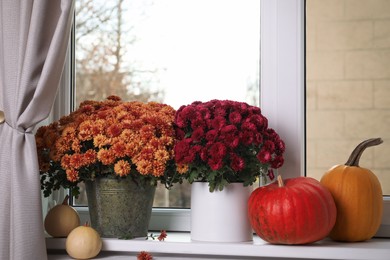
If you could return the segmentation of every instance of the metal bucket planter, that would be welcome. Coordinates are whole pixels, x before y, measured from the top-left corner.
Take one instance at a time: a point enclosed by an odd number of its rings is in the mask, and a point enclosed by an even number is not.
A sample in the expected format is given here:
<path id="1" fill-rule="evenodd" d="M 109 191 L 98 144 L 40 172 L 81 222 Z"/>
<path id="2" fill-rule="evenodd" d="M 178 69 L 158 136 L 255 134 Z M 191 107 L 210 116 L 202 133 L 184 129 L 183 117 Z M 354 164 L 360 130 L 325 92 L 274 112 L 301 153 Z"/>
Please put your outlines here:
<path id="1" fill-rule="evenodd" d="M 109 178 L 98 178 L 93 181 L 88 181 L 85 183 L 86 187 L 89 209 L 91 225 L 102 237 L 127 238 L 146 237 L 152 210 L 154 196 L 156 187 L 149 185 L 138 185 L 130 178 L 121 179 Z"/>

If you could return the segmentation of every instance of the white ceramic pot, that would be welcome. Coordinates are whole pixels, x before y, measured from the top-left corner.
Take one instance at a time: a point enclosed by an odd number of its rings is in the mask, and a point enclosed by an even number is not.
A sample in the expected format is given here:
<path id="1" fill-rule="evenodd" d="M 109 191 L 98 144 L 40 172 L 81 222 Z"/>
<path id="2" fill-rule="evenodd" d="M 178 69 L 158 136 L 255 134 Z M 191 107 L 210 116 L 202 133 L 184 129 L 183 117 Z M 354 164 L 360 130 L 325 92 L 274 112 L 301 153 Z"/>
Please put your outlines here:
<path id="1" fill-rule="evenodd" d="M 244 242 L 253 240 L 253 232 L 249 220 L 247 210 L 247 202 L 252 191 L 252 187 L 244 187 L 242 183 L 234 183 L 230 184 L 221 191 L 209 192 L 209 188 L 208 183 L 202 182 L 194 182 L 191 187 L 191 239 L 195 241 L 220 242 Z"/>

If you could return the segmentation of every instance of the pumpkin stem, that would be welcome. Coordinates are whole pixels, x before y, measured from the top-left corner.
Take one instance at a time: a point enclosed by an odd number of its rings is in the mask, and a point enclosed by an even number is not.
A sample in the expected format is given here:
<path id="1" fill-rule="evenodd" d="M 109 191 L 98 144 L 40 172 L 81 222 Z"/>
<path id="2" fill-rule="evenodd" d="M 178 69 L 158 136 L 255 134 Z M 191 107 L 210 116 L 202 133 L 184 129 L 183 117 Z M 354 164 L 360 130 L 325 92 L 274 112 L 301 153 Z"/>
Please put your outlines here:
<path id="1" fill-rule="evenodd" d="M 356 147 L 351 154 L 348 160 L 345 164 L 347 166 L 354 166 L 359 167 L 359 161 L 361 156 L 365 149 L 369 147 L 378 145 L 382 143 L 384 141 L 380 138 L 372 138 L 362 142 L 358 145 Z"/>
<path id="2" fill-rule="evenodd" d="M 67 194 L 62 203 L 62 205 L 69 205 L 68 200 L 69 202 L 69 195 Z"/>
<path id="3" fill-rule="evenodd" d="M 282 178 L 281 175 L 278 175 L 277 179 L 278 181 L 278 186 L 280 187 L 284 187 L 284 183 Z"/>

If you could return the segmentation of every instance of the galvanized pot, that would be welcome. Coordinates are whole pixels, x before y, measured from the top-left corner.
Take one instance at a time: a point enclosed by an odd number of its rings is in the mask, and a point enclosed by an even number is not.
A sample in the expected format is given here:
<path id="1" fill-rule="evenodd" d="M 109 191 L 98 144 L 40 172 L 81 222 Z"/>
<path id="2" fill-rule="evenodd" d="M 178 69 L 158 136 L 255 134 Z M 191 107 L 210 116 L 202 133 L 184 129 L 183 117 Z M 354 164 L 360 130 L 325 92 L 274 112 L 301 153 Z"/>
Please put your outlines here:
<path id="1" fill-rule="evenodd" d="M 113 178 L 97 178 L 96 180 L 85 182 L 88 201 L 91 225 L 102 237 L 127 238 L 146 237 L 152 209 L 155 191 L 156 187 L 148 184 L 141 185 L 136 183 L 130 178 L 119 179 Z"/>

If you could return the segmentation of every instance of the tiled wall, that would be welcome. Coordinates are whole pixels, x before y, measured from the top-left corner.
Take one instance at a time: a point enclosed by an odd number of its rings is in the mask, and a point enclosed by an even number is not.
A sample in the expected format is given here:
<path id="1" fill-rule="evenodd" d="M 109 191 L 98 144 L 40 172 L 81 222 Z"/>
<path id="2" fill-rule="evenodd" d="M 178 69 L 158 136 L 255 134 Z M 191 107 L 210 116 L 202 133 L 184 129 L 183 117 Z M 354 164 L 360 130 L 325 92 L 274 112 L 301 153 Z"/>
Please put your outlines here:
<path id="1" fill-rule="evenodd" d="M 307 151 L 308 155 L 307 170 L 308 175 L 320 179 L 324 172 L 334 165 L 345 163 L 350 153 L 359 142 L 372 137 L 382 137 L 384 143 L 377 147 L 367 149 L 362 156 L 360 166 L 370 169 L 380 178 L 384 193 L 390 195 L 390 0 L 306 0 L 307 14 L 306 41 L 307 79 Z"/>

